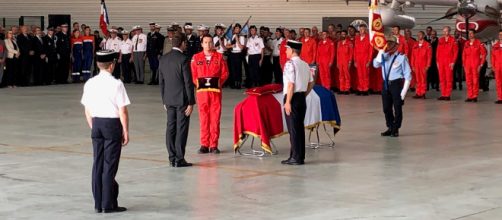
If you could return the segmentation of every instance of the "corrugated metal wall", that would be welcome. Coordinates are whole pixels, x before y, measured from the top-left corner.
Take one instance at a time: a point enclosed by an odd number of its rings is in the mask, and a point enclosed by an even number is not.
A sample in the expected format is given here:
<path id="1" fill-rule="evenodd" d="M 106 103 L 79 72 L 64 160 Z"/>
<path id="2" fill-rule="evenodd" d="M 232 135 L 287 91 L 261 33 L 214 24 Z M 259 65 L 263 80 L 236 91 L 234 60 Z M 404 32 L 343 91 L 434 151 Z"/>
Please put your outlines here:
<path id="1" fill-rule="evenodd" d="M 244 23 L 248 16 L 253 15 L 252 23 L 256 25 L 266 25 L 272 27 L 283 26 L 295 28 L 314 25 L 321 26 L 322 17 L 341 17 L 368 16 L 367 2 L 351 2 L 348 7 L 343 0 L 216 0 L 205 1 L 199 0 L 108 0 L 106 2 L 109 12 L 109 16 L 112 25 L 121 26 L 129 29 L 134 25 L 146 26 L 151 21 L 159 23 L 164 26 L 174 21 L 180 23 L 190 21 L 197 25 L 203 23 L 211 26 L 216 23 L 223 23 L 228 24 L 234 22 Z M 94 29 L 98 26 L 98 19 L 100 11 L 100 0 L 47 0 L 43 1 L 33 0 L 0 0 L 0 17 L 15 18 L 22 16 L 45 16 L 45 23 L 48 25 L 47 14 L 72 14 L 72 20 L 89 25 Z M 408 9 L 409 15 L 417 17 L 417 29 L 425 29 L 423 24 L 433 19 L 444 15 L 446 7 L 428 6 L 425 11 L 419 5 L 414 8 Z M 453 25 L 453 20 L 436 23 L 434 27 L 438 28 L 446 24 Z"/>

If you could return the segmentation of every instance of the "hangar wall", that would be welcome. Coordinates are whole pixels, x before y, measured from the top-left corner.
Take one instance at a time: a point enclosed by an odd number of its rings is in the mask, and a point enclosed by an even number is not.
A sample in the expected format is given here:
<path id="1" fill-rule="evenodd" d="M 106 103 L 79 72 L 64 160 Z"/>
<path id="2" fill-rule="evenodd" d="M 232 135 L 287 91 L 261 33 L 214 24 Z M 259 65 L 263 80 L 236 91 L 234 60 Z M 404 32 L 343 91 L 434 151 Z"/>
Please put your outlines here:
<path id="1" fill-rule="evenodd" d="M 111 25 L 121 26 L 128 30 L 134 25 L 146 26 L 150 22 L 156 22 L 164 26 L 174 21 L 180 23 L 190 21 L 197 25 L 202 23 L 211 26 L 217 23 L 229 24 L 234 22 L 244 23 L 248 16 L 253 15 L 251 23 L 258 26 L 263 25 L 272 27 L 283 26 L 294 28 L 316 25 L 321 27 L 322 17 L 344 17 L 367 16 L 368 12 L 367 2 L 352 2 L 347 6 L 343 0 L 217 0 L 108 0 L 106 2 L 108 8 Z M 72 20 L 89 25 L 94 29 L 98 27 L 98 19 L 100 11 L 100 0 L 1 0 L 0 5 L 0 17 L 13 18 L 19 18 L 19 16 L 45 16 L 45 24 L 48 24 L 47 14 L 72 14 Z M 427 6 L 425 12 L 420 5 L 406 10 L 410 15 L 417 18 L 417 24 L 416 29 L 426 29 L 424 23 L 436 18 L 443 16 L 447 9 L 447 7 Z M 453 19 L 435 23 L 432 27 L 439 28 L 444 25 L 453 25 Z"/>

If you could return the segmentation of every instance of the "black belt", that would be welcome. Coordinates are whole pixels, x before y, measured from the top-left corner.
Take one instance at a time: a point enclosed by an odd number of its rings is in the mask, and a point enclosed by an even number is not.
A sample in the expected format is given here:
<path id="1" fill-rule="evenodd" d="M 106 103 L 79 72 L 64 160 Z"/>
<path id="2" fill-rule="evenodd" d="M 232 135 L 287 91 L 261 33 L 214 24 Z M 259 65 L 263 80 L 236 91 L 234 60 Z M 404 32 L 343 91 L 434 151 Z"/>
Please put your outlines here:
<path id="1" fill-rule="evenodd" d="M 404 80 L 404 78 L 398 78 L 400 79 L 391 80 L 389 81 L 389 85 L 391 85 L 397 83 L 402 83 Z"/>
<path id="2" fill-rule="evenodd" d="M 220 87 L 220 78 L 218 77 L 200 77 L 202 78 L 198 78 L 198 83 L 197 90 L 208 89 L 219 89 Z"/>

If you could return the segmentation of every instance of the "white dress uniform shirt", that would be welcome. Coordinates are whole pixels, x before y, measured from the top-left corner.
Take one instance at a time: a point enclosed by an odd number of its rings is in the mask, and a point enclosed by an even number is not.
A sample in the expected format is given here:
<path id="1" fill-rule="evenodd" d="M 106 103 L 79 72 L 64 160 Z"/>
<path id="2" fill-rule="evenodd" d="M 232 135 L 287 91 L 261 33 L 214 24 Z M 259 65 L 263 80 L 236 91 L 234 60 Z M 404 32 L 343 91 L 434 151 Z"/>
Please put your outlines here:
<path id="1" fill-rule="evenodd" d="M 219 42 L 220 38 L 221 37 L 216 36 L 214 37 L 213 38 L 213 42 L 215 46 L 217 52 L 222 54 L 226 51 L 226 47 L 225 46 L 227 43 L 227 39 L 226 39 L 223 37 L 224 38 L 222 42 L 217 48 L 216 45 Z"/>
<path id="2" fill-rule="evenodd" d="M 276 39 L 274 39 L 273 42 L 273 56 L 280 56 L 280 46 L 282 42 L 285 39 L 281 37 L 282 38 Z"/>
<path id="3" fill-rule="evenodd" d="M 123 54 L 131 54 L 133 49 L 133 44 L 131 40 L 129 39 L 125 40 L 127 41 L 121 41 L 120 48 L 120 52 Z"/>
<path id="4" fill-rule="evenodd" d="M 145 34 L 141 33 L 138 35 L 133 36 L 132 40 L 133 44 L 133 52 L 146 52 L 147 48 L 147 37 Z"/>
<path id="5" fill-rule="evenodd" d="M 111 38 L 108 39 L 105 44 L 105 49 L 110 50 L 112 50 L 118 53 L 119 51 L 120 53 L 120 45 L 122 40 L 119 38 L 117 37 L 113 39 Z"/>
<path id="6" fill-rule="evenodd" d="M 262 38 L 257 36 L 256 36 L 249 37 L 246 46 L 248 49 L 248 54 L 251 55 L 261 54 L 263 49 L 264 49 L 264 43 Z"/>
<path id="7" fill-rule="evenodd" d="M 81 102 L 86 108 L 88 108 L 92 117 L 105 118 L 119 118 L 119 109 L 130 104 L 130 101 L 122 81 L 114 78 L 111 73 L 101 70 L 98 75 L 88 80 L 85 85 Z"/>
<path id="8" fill-rule="evenodd" d="M 234 53 L 241 53 L 242 51 L 242 49 L 237 46 L 237 44 L 236 42 L 233 46 L 233 48 L 231 52 Z M 245 48 L 246 44 L 246 40 L 244 36 L 239 36 L 239 38 L 238 38 L 240 42 L 240 44 L 244 46 Z M 234 40 L 236 40 L 237 36 L 238 35 L 234 35 L 232 38 L 232 42 Z"/>
<path id="9" fill-rule="evenodd" d="M 286 88 L 287 88 L 288 83 L 294 83 L 294 92 L 306 92 L 308 88 L 308 84 L 314 80 L 310 70 L 309 65 L 305 61 L 301 60 L 299 56 L 295 56 L 290 59 L 285 65 L 284 69 L 283 82 Z M 287 89 L 284 88 L 283 93 L 285 96 L 287 93 Z"/>

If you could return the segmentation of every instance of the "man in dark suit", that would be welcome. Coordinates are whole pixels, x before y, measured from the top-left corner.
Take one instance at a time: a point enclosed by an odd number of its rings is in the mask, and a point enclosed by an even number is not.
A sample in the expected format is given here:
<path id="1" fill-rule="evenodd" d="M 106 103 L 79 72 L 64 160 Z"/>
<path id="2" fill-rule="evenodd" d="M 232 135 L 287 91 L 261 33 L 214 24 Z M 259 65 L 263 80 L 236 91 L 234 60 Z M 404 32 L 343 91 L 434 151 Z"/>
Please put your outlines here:
<path id="1" fill-rule="evenodd" d="M 159 62 L 159 82 L 161 90 L 161 94 L 165 110 L 167 111 L 167 120 L 166 143 L 169 155 L 169 160 L 172 167 L 185 167 L 193 165 L 187 162 L 184 158 L 189 126 L 189 120 L 195 103 L 194 88 L 189 62 L 189 57 L 183 54 L 187 44 L 187 39 L 185 35 L 181 33 L 176 33 L 172 38 L 173 47 L 172 51 L 161 57 Z"/>
<path id="2" fill-rule="evenodd" d="M 70 61 L 71 45 L 70 38 L 68 30 L 68 26 L 67 24 L 63 24 L 62 26 L 61 24 L 61 32 L 57 33 L 56 36 L 57 42 L 56 40 L 56 45 L 58 56 L 58 67 L 56 78 L 56 83 L 59 84 L 66 84 L 68 83 L 68 79 L 70 66 Z"/>
<path id="3" fill-rule="evenodd" d="M 34 85 L 43 85 L 44 83 L 44 79 L 45 75 L 44 72 L 46 68 L 46 53 L 44 49 L 44 43 L 41 28 L 36 26 L 34 36 L 32 39 L 32 42 L 34 54 L 33 61 L 33 79 Z"/>
<path id="4" fill-rule="evenodd" d="M 44 77 L 44 81 L 46 85 L 51 85 L 53 82 L 55 78 L 55 74 L 57 70 L 57 63 L 58 59 L 57 56 L 56 39 L 53 27 L 49 27 L 47 30 L 47 35 L 43 37 L 44 45 L 44 50 L 46 54 L 47 60 L 46 58 L 47 62 Z"/>
<path id="5" fill-rule="evenodd" d="M 17 43 L 19 47 L 21 54 L 19 60 L 20 58 L 21 72 L 21 76 L 18 77 L 19 81 L 19 85 L 23 86 L 27 86 L 30 84 L 32 73 L 32 62 L 34 54 L 33 46 L 32 42 L 31 37 L 28 33 L 28 27 L 26 26 L 21 26 L 20 31 L 21 29 L 21 35 L 20 33 L 17 37 Z"/>

